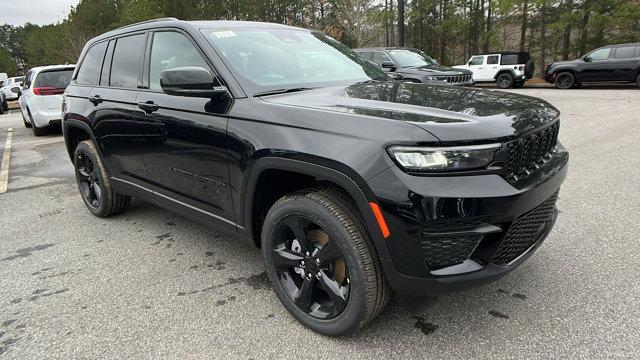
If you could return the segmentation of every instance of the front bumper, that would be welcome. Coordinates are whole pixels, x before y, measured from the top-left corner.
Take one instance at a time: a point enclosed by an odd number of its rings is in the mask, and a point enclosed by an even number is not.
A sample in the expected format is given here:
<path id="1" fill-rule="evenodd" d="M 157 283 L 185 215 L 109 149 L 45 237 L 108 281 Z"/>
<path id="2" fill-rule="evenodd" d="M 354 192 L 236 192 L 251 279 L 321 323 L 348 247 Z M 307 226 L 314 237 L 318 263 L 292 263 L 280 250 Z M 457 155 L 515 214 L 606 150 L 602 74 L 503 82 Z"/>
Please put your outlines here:
<path id="1" fill-rule="evenodd" d="M 567 172 L 568 152 L 560 145 L 552 158 L 531 175 L 519 189 L 497 174 L 460 176 L 411 176 L 394 166 L 370 180 L 368 184 L 376 196 L 392 234 L 384 241 L 390 257 L 381 259 L 389 282 L 401 299 L 433 297 L 485 284 L 500 279 L 518 266 L 538 248 L 552 229 L 556 218 L 555 199 Z"/>

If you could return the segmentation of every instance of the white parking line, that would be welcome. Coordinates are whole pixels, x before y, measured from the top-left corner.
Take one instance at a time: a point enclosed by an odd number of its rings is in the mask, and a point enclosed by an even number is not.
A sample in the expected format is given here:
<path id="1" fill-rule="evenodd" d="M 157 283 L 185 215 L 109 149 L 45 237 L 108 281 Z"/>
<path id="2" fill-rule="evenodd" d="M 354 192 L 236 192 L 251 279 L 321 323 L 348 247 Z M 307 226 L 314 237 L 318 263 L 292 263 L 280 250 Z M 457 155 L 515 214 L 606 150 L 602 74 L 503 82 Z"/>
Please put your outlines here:
<path id="1" fill-rule="evenodd" d="M 7 132 L 7 136 L 4 148 L 2 159 L 2 163 L 0 169 L 0 194 L 6 192 L 8 187 L 9 173 L 9 167 L 11 147 L 12 142 L 13 128 L 8 128 Z"/>

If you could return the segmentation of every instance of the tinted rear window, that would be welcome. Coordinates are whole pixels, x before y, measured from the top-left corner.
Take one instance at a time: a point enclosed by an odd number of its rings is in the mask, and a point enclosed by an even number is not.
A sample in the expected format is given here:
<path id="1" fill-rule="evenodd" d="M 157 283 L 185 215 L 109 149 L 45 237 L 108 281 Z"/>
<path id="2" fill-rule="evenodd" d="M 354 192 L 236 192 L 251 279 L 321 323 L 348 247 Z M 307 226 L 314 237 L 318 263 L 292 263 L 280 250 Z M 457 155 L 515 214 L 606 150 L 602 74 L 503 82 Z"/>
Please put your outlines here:
<path id="1" fill-rule="evenodd" d="M 92 46 L 87 53 L 82 63 L 77 76 L 76 82 L 80 85 L 95 85 L 97 84 L 107 44 L 106 41 Z"/>
<path id="2" fill-rule="evenodd" d="M 634 58 L 635 56 L 635 52 L 636 48 L 634 47 L 620 47 L 616 49 L 614 56 L 615 59 L 627 59 Z"/>
<path id="3" fill-rule="evenodd" d="M 520 64 L 518 55 L 514 54 L 508 54 L 506 55 L 502 55 L 502 59 L 501 61 L 502 65 L 513 65 Z"/>
<path id="4" fill-rule="evenodd" d="M 53 70 L 42 72 L 37 75 L 35 82 L 34 87 L 50 87 L 58 89 L 65 89 L 69 84 L 74 70 L 72 67 L 71 69 Z"/>
<path id="5" fill-rule="evenodd" d="M 141 73 L 146 40 L 146 34 L 139 34 L 117 39 L 113 56 L 109 85 L 113 87 L 133 88 L 137 88 L 139 76 Z"/>

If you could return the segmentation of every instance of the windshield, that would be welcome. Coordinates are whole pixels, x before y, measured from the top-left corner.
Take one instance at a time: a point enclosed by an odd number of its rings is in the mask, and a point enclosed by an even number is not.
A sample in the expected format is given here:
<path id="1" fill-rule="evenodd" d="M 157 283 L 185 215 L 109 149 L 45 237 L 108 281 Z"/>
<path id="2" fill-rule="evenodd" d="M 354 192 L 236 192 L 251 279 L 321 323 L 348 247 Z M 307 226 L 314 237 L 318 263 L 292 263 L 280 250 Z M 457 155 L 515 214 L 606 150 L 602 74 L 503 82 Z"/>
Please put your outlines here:
<path id="1" fill-rule="evenodd" d="M 390 50 L 389 53 L 395 60 L 399 67 L 419 67 L 423 66 L 438 65 L 437 61 L 424 53 L 418 50 Z"/>
<path id="2" fill-rule="evenodd" d="M 223 29 L 206 29 L 202 31 L 230 67 L 234 74 L 245 90 L 253 94 L 281 89 L 306 88 L 346 85 L 369 80 L 390 80 L 379 68 L 363 59 L 347 47 L 324 34 L 292 29 L 276 29 L 252 28 L 235 30 Z"/>

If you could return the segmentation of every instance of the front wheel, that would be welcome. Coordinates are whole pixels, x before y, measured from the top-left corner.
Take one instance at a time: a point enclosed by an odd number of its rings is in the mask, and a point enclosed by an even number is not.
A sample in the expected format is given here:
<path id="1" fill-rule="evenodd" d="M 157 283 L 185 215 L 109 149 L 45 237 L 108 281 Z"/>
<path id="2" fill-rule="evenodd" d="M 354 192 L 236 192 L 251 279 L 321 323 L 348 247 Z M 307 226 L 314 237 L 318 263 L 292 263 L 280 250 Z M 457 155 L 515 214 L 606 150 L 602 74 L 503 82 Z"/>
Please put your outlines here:
<path id="1" fill-rule="evenodd" d="M 573 87 L 575 83 L 575 78 L 573 74 L 568 72 L 563 72 L 559 74 L 558 74 L 555 80 L 555 84 L 556 88 L 561 89 L 569 89 Z"/>
<path id="2" fill-rule="evenodd" d="M 505 89 L 512 87 L 514 83 L 514 79 L 512 75 L 508 73 L 502 73 L 504 74 L 500 74 L 496 80 L 496 85 L 497 83 L 498 88 Z"/>
<path id="3" fill-rule="evenodd" d="M 383 309 L 390 297 L 390 289 L 370 239 L 351 200 L 339 190 L 330 188 L 316 188 L 293 193 L 278 200 L 272 207 L 265 218 L 261 243 L 268 276 L 278 297 L 288 311 L 305 326 L 317 332 L 332 336 L 348 335 L 365 325 Z"/>
<path id="4" fill-rule="evenodd" d="M 638 88 L 639 87 L 640 89 L 640 74 L 639 74 L 636 80 L 636 84 Z"/>
<path id="5" fill-rule="evenodd" d="M 131 197 L 114 192 L 108 176 L 93 142 L 90 140 L 86 140 L 77 145 L 74 155 L 74 164 L 77 183 L 83 200 L 86 206 L 93 215 L 100 217 L 107 217 L 121 212 L 128 208 L 131 201 Z"/>

